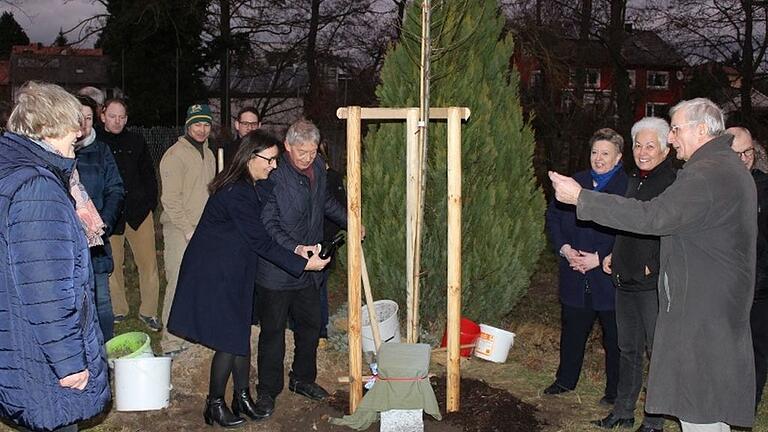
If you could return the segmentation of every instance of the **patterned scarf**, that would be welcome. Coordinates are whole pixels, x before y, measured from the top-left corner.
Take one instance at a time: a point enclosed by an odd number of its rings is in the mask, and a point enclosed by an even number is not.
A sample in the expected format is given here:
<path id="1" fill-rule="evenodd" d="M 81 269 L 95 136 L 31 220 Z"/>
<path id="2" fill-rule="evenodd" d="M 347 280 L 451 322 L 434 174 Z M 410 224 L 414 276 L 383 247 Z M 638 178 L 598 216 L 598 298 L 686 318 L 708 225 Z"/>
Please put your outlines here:
<path id="1" fill-rule="evenodd" d="M 104 241 L 102 237 L 104 235 L 106 226 L 89 196 L 85 188 L 80 181 L 77 169 L 74 169 L 69 180 L 69 186 L 70 194 L 75 202 L 75 210 L 80 222 L 86 236 L 89 247 L 104 245 Z M 59 155 L 64 157 L 61 153 L 49 144 L 43 141 L 32 140 L 45 150 Z"/>

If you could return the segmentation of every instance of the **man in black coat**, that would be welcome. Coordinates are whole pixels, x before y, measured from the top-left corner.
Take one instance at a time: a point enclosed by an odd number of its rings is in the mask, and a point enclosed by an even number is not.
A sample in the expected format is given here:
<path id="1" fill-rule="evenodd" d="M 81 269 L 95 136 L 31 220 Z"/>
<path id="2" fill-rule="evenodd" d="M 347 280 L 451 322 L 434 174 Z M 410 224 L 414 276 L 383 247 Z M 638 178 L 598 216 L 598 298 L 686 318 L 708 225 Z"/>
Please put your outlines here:
<path id="1" fill-rule="evenodd" d="M 246 106 L 239 111 L 234 123 L 236 137 L 228 141 L 219 141 L 212 150 L 216 157 L 217 172 L 219 172 L 218 167 L 222 167 L 222 170 L 227 168 L 231 163 L 234 155 L 237 151 L 244 136 L 250 132 L 255 130 L 260 129 L 261 125 L 257 108 L 253 106 Z"/>
<path id="2" fill-rule="evenodd" d="M 289 383 L 289 390 L 315 400 L 324 399 L 329 393 L 316 383 L 316 355 L 321 325 L 321 310 L 320 287 L 324 276 L 318 272 L 305 272 L 297 278 L 263 259 L 257 270 L 258 307 L 261 329 L 258 348 L 258 399 L 256 407 L 259 417 L 267 417 L 273 412 L 275 399 L 284 387 L 283 368 L 285 352 L 285 331 L 289 314 L 292 318 L 295 347 Z M 318 252 L 316 245 L 322 242 L 324 222 L 326 215 L 345 229 L 347 223 L 346 208 L 327 194 L 325 162 L 317 154 L 320 135 L 316 126 L 307 120 L 299 120 L 289 127 L 285 140 L 285 149 L 277 169 L 270 176 L 267 187 L 263 188 L 265 204 L 262 213 L 262 220 L 267 231 L 279 245 L 306 256 Z"/>
<path id="3" fill-rule="evenodd" d="M 121 99 L 111 99 L 105 102 L 101 116 L 104 128 L 97 131 L 97 138 L 109 145 L 124 183 L 125 197 L 124 217 L 119 220 L 110 239 L 114 264 L 114 271 L 110 277 L 109 284 L 115 320 L 117 322 L 123 320 L 130 311 L 126 298 L 123 269 L 124 257 L 124 242 L 128 240 L 139 274 L 139 287 L 141 299 L 139 318 L 153 331 L 159 331 L 161 326 L 157 316 L 159 293 L 159 279 L 155 243 L 155 231 L 153 213 L 158 201 L 158 186 L 153 163 L 146 143 L 142 136 L 125 129 L 128 116 L 126 103 Z"/>
<path id="4" fill-rule="evenodd" d="M 750 315 L 750 320 L 755 361 L 756 385 L 756 393 L 755 410 L 759 405 L 768 373 L 768 174 L 754 168 L 756 157 L 756 149 L 750 132 L 744 127 L 732 127 L 725 131 L 735 137 L 731 147 L 740 157 L 742 161 L 751 173 L 756 185 L 758 202 L 758 212 L 757 259 L 755 293 Z"/>

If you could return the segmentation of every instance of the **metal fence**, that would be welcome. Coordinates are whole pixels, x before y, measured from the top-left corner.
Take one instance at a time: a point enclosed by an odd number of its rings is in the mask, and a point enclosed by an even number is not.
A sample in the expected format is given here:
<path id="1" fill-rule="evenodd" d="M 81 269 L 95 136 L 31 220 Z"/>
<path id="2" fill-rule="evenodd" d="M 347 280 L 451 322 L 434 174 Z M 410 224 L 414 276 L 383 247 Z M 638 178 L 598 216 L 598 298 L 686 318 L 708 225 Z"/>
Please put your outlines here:
<path id="1" fill-rule="evenodd" d="M 183 127 L 167 127 L 157 126 L 153 127 L 133 126 L 129 126 L 128 130 L 139 134 L 143 136 L 146 142 L 155 166 L 157 168 L 163 155 L 167 149 L 171 147 L 184 133 Z"/>

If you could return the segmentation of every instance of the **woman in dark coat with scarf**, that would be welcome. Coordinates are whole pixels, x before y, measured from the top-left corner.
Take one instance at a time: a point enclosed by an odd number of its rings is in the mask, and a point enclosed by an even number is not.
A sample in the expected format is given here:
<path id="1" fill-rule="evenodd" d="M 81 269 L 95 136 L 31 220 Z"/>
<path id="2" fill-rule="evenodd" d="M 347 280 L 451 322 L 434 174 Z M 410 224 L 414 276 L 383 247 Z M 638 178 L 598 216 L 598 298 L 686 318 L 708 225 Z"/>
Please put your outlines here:
<path id="1" fill-rule="evenodd" d="M 316 253 L 309 260 L 280 246 L 271 239 L 262 225 L 260 215 L 262 206 L 256 182 L 266 179 L 277 164 L 279 141 L 262 131 L 254 131 L 243 138 L 230 166 L 209 184 L 210 196 L 196 230 L 185 252 L 181 267 L 178 285 L 167 325 L 170 332 L 215 350 L 211 367 L 209 390 L 204 416 L 205 423 L 231 427 L 244 423 L 241 413 L 255 420 L 259 419 L 253 409 L 254 404 L 249 389 L 250 359 L 250 337 L 256 269 L 260 256 L 298 277 L 305 270 L 321 270 L 329 260 L 321 260 Z M 231 412 L 224 400 L 224 390 L 231 374 L 234 381 L 234 394 Z"/>
<path id="2" fill-rule="evenodd" d="M 93 276 L 89 248 L 102 238 L 104 224 L 81 183 L 75 167 L 74 141 L 79 134 L 82 117 L 80 102 L 57 85 L 30 82 L 17 92 L 18 102 L 8 121 L 8 130 L 0 139 L 0 222 L 0 311 L 0 416 L 21 427 L 36 430 L 77 431 L 77 422 L 99 414 L 110 399 L 105 352 L 95 310 Z"/>
<path id="3" fill-rule="evenodd" d="M 596 318 L 600 321 L 603 332 L 603 345 L 606 355 L 606 387 L 601 403 L 613 403 L 617 390 L 619 357 L 615 316 L 615 290 L 610 277 L 603 272 L 600 264 L 602 259 L 611 253 L 616 232 L 593 223 L 577 220 L 574 206 L 553 201 L 547 210 L 546 221 L 552 244 L 561 257 L 559 265 L 559 283 L 561 306 L 560 362 L 554 383 L 544 390 L 544 394 L 560 394 L 575 389 L 581 370 L 586 343 Z M 623 137 L 611 129 L 605 128 L 595 132 L 590 140 L 591 151 L 590 158 L 591 170 L 578 172 L 573 176 L 584 188 L 611 194 L 624 195 L 628 179 L 621 165 Z"/>

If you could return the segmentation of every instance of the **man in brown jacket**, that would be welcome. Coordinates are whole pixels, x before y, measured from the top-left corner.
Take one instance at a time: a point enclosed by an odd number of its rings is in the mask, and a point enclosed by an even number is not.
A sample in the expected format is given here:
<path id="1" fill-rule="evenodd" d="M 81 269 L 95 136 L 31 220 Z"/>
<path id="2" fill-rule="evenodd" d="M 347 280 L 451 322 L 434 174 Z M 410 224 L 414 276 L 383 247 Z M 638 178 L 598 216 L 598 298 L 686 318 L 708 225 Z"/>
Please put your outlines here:
<path id="1" fill-rule="evenodd" d="M 208 198 L 208 185 L 215 175 L 215 160 L 208 143 L 211 127 L 212 117 L 209 105 L 197 104 L 189 107 L 185 124 L 186 132 L 163 156 L 160 163 L 160 171 L 162 186 L 161 202 L 163 206 L 161 221 L 163 225 L 165 270 L 167 283 L 164 297 L 162 317 L 164 323 L 167 321 L 175 293 L 181 262 L 186 247 L 194 232 Z M 187 348 L 187 342 L 171 334 L 164 328 L 161 340 L 161 346 L 164 352 L 171 355 L 177 354 Z"/>
<path id="2" fill-rule="evenodd" d="M 757 226 L 757 200 L 755 183 L 735 152 L 730 147 L 732 136 L 725 134 L 722 111 L 708 99 L 699 98 L 681 102 L 670 111 L 671 123 L 669 138 L 678 158 L 687 161 L 673 184 L 651 201 L 642 201 L 584 190 L 570 178 L 550 172 L 557 200 L 576 205 L 578 217 L 609 227 L 636 233 L 660 236 L 659 307 L 647 387 L 646 412 L 670 415 L 680 419 L 683 432 L 730 432 L 730 425 L 750 427 L 754 421 L 755 372 L 750 331 L 750 312 L 754 292 Z"/>

